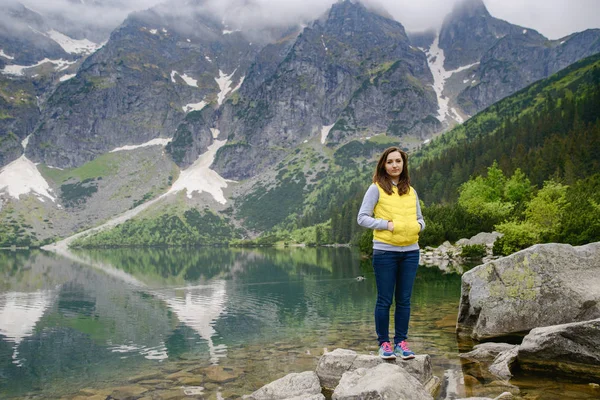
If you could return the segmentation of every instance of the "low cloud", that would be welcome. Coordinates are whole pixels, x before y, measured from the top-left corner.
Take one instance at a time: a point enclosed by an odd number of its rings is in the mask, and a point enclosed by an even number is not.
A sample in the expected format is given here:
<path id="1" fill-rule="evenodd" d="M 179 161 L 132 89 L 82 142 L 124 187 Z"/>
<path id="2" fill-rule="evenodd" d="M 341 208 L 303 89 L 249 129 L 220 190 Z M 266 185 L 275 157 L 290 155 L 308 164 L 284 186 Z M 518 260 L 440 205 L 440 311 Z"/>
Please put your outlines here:
<path id="1" fill-rule="evenodd" d="M 131 12 L 144 10 L 162 3 L 166 5 L 163 9 L 184 15 L 197 10 L 208 10 L 218 18 L 224 20 L 232 29 L 244 29 L 260 27 L 281 27 L 304 23 L 315 19 L 324 14 L 336 0 L 126 0 L 23 0 L 22 2 L 32 9 L 44 14 L 63 15 L 66 19 L 88 24 L 99 29 L 111 30 L 118 26 Z M 568 0 L 529 0 L 525 3 L 521 0 L 483 0 L 493 16 L 528 28 L 532 28 L 553 39 L 577 31 L 600 26 L 600 2 L 596 0 L 577 0 L 577 5 Z M 420 31 L 432 28 L 439 29 L 444 18 L 458 0 L 362 0 L 365 4 L 386 9 L 396 20 L 403 24 L 407 31 Z"/>

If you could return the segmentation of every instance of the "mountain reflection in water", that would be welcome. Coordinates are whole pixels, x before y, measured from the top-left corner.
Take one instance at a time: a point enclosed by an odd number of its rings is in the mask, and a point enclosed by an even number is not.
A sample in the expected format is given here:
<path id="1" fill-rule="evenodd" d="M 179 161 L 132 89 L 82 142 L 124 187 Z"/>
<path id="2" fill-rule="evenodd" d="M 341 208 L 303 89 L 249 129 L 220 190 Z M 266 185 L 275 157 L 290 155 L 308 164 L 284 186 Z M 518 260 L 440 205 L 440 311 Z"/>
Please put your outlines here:
<path id="1" fill-rule="evenodd" d="M 137 380 L 136 376 L 155 376 L 143 385 L 150 390 L 173 390 L 184 387 L 186 393 L 201 393 L 208 397 L 240 397 L 285 374 L 314 369 L 319 356 L 327 349 L 346 348 L 365 354 L 376 354 L 377 348 L 373 326 L 373 313 L 376 291 L 370 260 L 362 260 L 358 253 L 347 248 L 241 249 L 221 248 L 171 249 L 124 249 L 73 251 L 61 255 L 38 251 L 0 253 L 0 397 L 52 399 L 80 395 L 90 388 L 101 390 L 129 385 Z M 459 273 L 442 273 L 439 268 L 420 266 L 415 284 L 410 331 L 411 346 L 419 353 L 431 355 L 434 373 L 444 381 L 440 399 L 497 394 L 498 385 L 485 376 L 473 376 L 474 366 L 464 366 L 457 354 L 473 344 L 456 342 L 455 328 L 461 282 Z M 585 392 L 580 386 L 562 386 L 553 381 L 535 383 L 540 389 L 532 388 L 529 381 L 523 379 L 515 389 L 552 398 L 553 394 L 568 390 L 579 395 Z"/>

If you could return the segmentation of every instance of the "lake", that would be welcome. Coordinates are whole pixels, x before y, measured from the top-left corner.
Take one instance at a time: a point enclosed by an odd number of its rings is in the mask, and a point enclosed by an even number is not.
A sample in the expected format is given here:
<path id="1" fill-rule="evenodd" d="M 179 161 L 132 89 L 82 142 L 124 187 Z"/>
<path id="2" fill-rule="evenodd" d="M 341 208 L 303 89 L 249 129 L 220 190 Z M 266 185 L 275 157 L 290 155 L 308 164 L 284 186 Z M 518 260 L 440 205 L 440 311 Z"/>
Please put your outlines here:
<path id="1" fill-rule="evenodd" d="M 355 250 L 343 248 L 230 249 L 213 247 L 194 249 L 126 249 L 74 251 L 66 257 L 42 251 L 0 251 L 0 399 L 60 399 L 105 398 L 113 392 L 126 397 L 212 399 L 239 398 L 288 373 L 313 370 L 324 351 L 343 347 L 367 354 L 377 352 L 373 315 L 376 291 L 370 260 L 363 260 Z M 414 351 L 431 355 L 435 374 L 444 381 L 439 400 L 475 396 L 495 396 L 509 389 L 527 399 L 596 399 L 598 393 L 587 384 L 536 376 L 522 377 L 507 384 L 500 383 L 472 364 L 462 364 L 458 352 L 469 350 L 473 343 L 458 342 L 454 331 L 460 295 L 461 275 L 432 267 L 420 266 L 415 285 L 409 340 Z"/>

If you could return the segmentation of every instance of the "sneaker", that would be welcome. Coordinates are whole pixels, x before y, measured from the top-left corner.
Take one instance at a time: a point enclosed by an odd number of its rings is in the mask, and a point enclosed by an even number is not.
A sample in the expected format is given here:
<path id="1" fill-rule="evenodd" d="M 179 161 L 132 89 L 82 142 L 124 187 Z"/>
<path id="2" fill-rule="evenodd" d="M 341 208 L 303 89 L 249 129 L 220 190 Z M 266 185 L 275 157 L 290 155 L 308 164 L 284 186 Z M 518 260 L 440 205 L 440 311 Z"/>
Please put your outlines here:
<path id="1" fill-rule="evenodd" d="M 403 359 L 406 360 L 415 358 L 415 353 L 409 349 L 407 341 L 403 341 L 395 345 L 394 351 L 395 355 L 399 356 Z M 381 354 L 381 349 L 380 352 Z"/>
<path id="2" fill-rule="evenodd" d="M 380 346 L 379 352 L 379 356 L 383 359 L 396 359 L 396 355 L 393 350 L 392 346 L 390 342 L 383 342 Z"/>

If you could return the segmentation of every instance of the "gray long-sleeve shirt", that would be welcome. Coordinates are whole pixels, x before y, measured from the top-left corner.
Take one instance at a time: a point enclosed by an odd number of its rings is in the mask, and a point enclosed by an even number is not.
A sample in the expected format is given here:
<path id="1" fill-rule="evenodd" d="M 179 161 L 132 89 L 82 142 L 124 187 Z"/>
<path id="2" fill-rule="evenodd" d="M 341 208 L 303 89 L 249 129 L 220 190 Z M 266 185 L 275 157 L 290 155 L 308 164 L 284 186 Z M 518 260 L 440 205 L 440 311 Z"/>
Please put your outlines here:
<path id="1" fill-rule="evenodd" d="M 366 192 L 357 217 L 358 224 L 366 228 L 377 230 L 387 230 L 388 221 L 386 220 L 375 218 L 373 216 L 374 209 L 379 199 L 379 188 L 373 183 Z M 407 246 L 397 246 L 373 240 L 373 249 L 389 251 L 410 251 L 419 249 L 418 243 Z M 423 218 L 419 201 L 418 195 L 415 190 L 416 199 L 417 221 L 421 227 L 421 232 L 425 227 L 425 222 Z"/>

